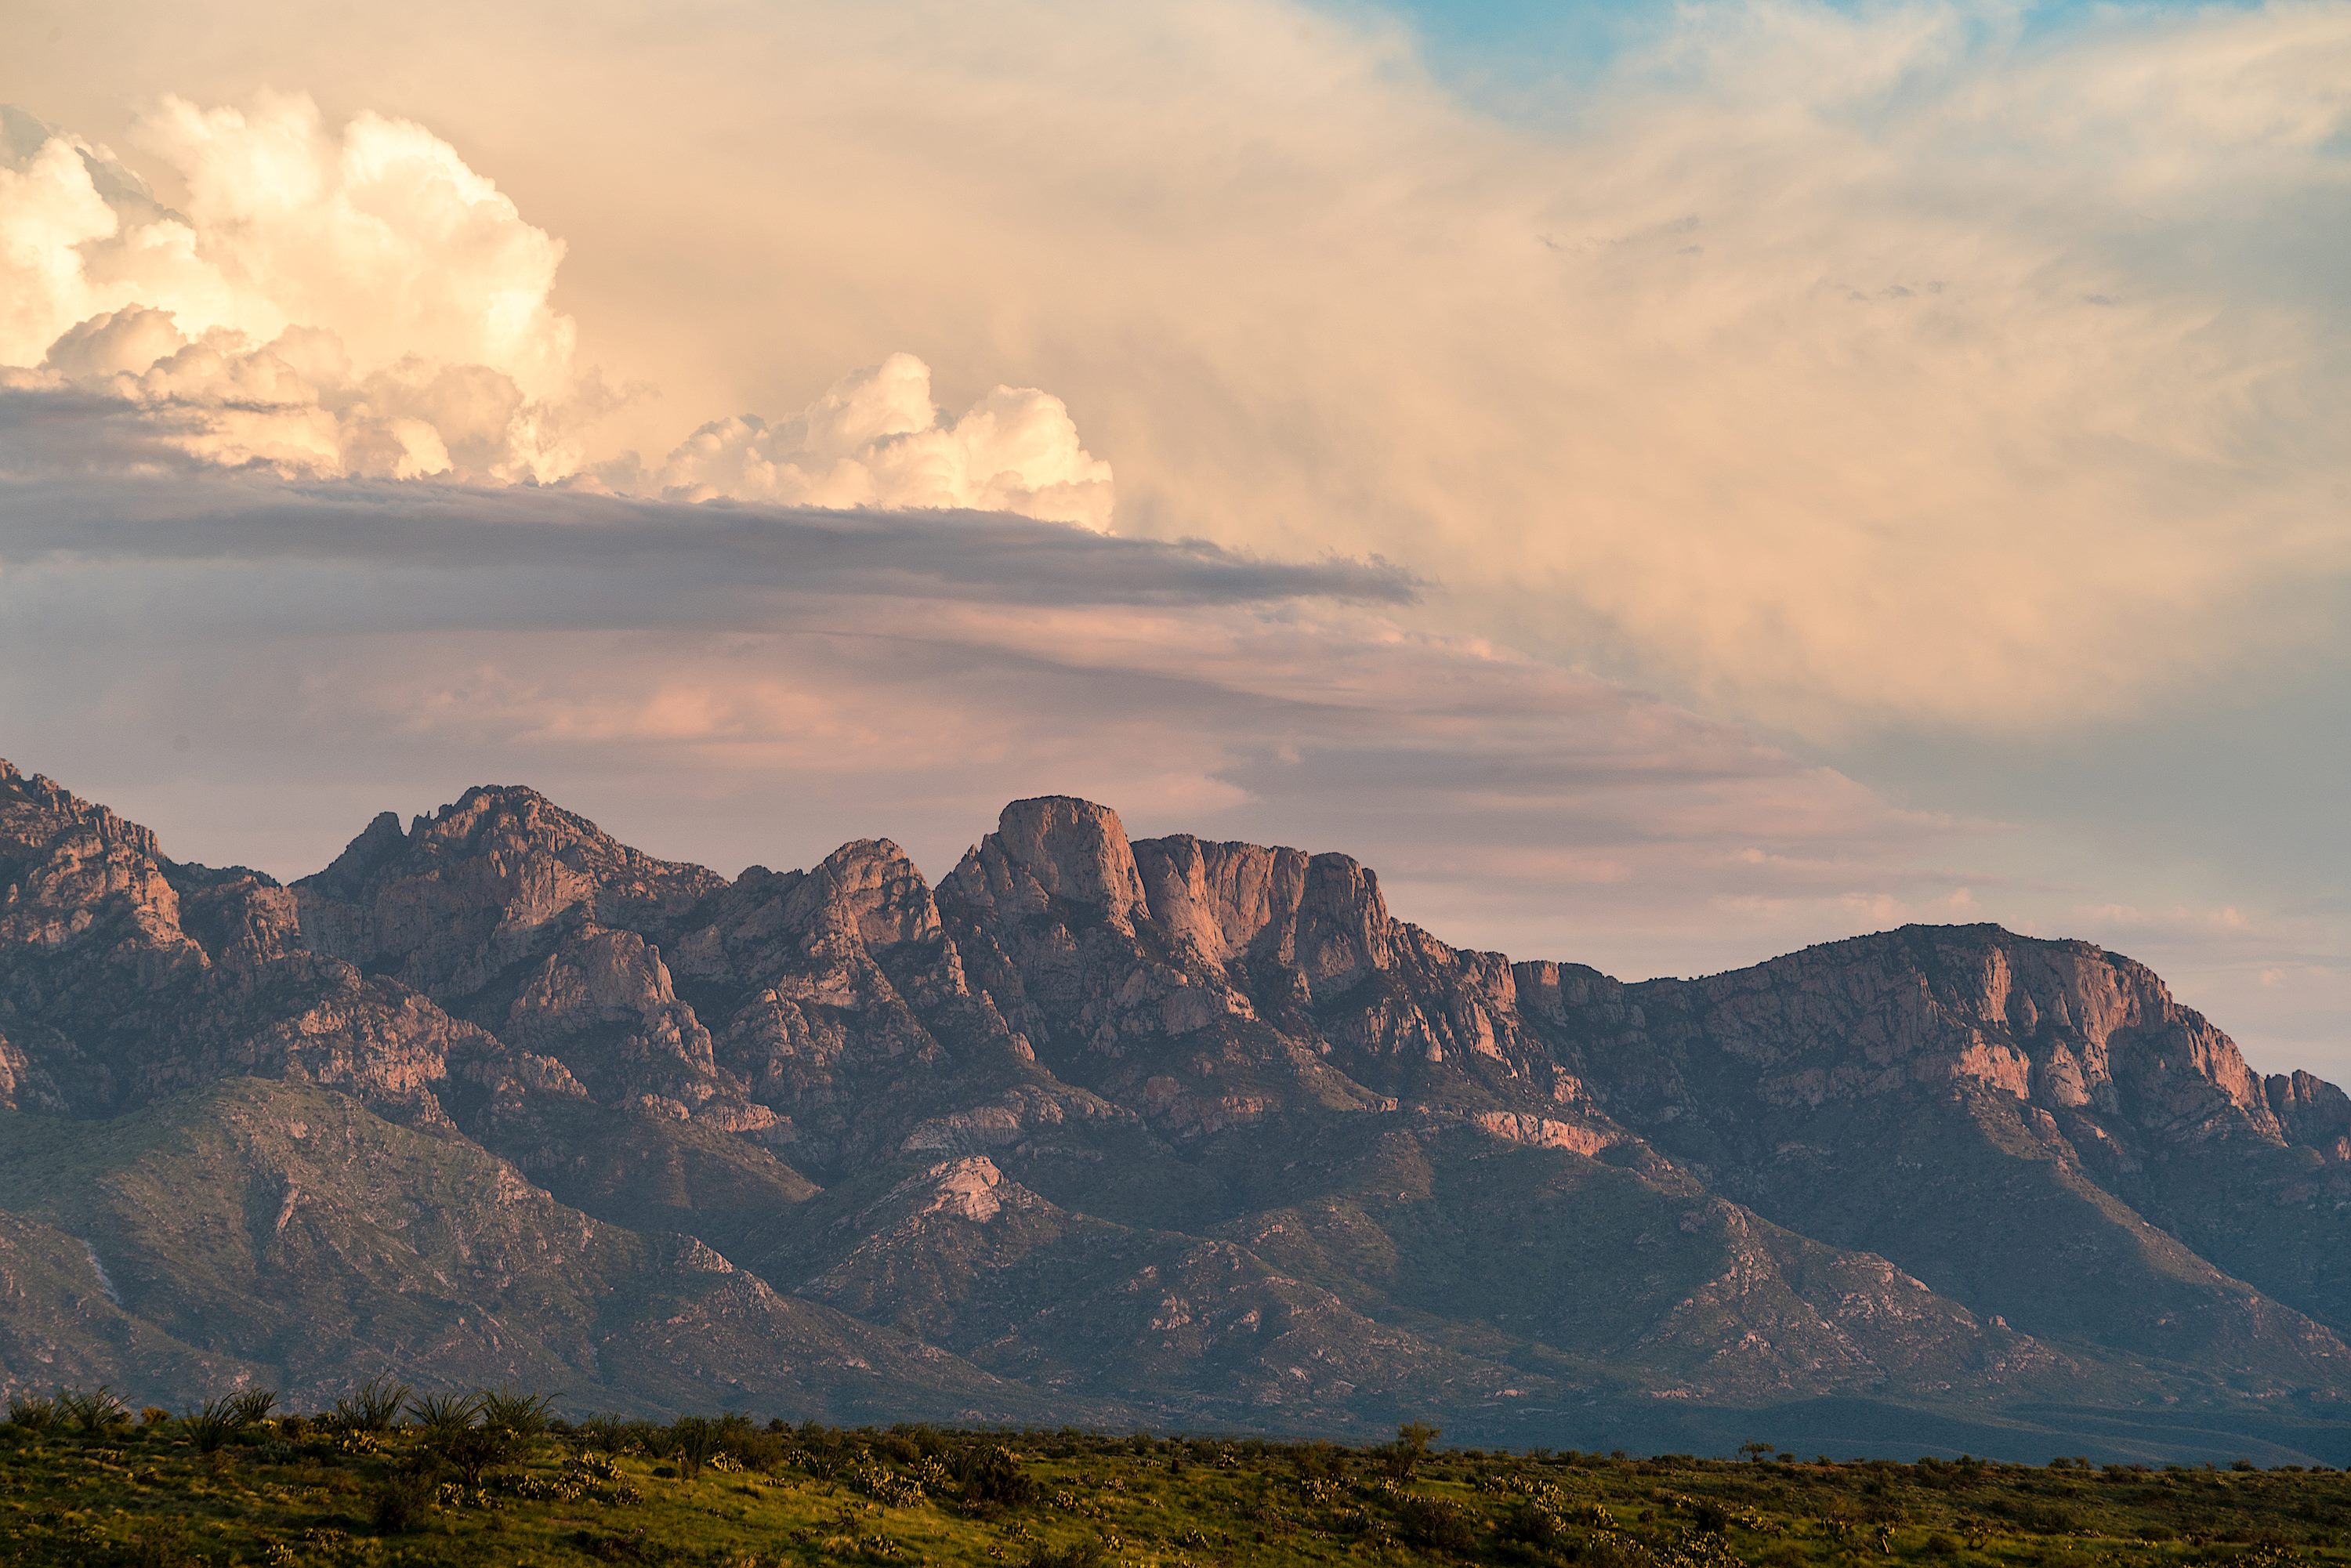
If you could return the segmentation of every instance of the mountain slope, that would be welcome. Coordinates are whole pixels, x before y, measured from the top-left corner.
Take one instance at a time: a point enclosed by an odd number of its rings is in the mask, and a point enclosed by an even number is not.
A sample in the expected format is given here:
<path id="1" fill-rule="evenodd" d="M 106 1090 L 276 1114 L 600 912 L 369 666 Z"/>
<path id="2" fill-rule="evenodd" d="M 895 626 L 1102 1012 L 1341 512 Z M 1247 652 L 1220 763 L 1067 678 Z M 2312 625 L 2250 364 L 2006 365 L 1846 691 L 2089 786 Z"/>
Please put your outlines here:
<path id="1" fill-rule="evenodd" d="M 392 1364 L 426 1381 L 534 1381 L 584 1406 L 745 1402 L 765 1410 L 1371 1430 L 1406 1413 L 1535 1442 L 1609 1427 L 1658 1432 L 1672 1411 L 1932 1408 L 1978 1432 L 2123 1431 L 2194 1411 L 2302 1434 L 2337 1430 L 2351 1387 L 2351 1098 L 2307 1075 L 2264 1079 L 2142 967 L 2095 948 L 1980 927 L 1906 928 L 1695 981 L 1619 982 L 1585 967 L 1458 950 L 1388 914 L 1374 873 L 1344 856 L 1177 837 L 1130 842 L 1114 812 L 1065 797 L 1017 802 L 936 888 L 889 841 L 852 841 L 810 871 L 719 874 L 642 854 L 525 788 L 482 788 L 407 826 L 380 816 L 329 869 L 292 885 L 170 861 L 148 831 L 0 762 L 0 1382 L 104 1376 L 178 1396 L 249 1377 L 327 1392 Z"/>
<path id="2" fill-rule="evenodd" d="M 772 1290 L 689 1236 L 639 1237 L 564 1207 L 469 1142 L 401 1128 L 331 1091 L 252 1079 L 226 1079 L 99 1125 L 0 1114 L 0 1209 L 76 1240 L 123 1312 L 302 1397 L 323 1399 L 386 1367 L 439 1385 L 510 1384 L 564 1391 L 570 1400 L 693 1407 L 747 1398 L 806 1415 L 872 1416 L 909 1409 L 1012 1417 L 1034 1401 L 924 1346 Z"/>

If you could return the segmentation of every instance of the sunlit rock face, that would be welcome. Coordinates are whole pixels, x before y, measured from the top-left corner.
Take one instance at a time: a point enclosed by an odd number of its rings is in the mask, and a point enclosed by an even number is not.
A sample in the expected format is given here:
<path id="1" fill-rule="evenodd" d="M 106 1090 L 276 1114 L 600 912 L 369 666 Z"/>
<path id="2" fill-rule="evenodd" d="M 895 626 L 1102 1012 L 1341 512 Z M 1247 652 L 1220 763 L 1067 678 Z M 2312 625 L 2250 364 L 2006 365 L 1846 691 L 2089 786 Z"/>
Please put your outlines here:
<path id="1" fill-rule="evenodd" d="M 1108 808 L 1067 797 L 1017 801 L 936 887 L 889 841 L 854 841 L 807 871 L 718 873 L 644 855 L 525 788 L 480 789 L 408 825 L 379 816 L 329 868 L 293 885 L 171 861 L 146 829 L 0 763 L 0 1233 L 22 1279 L 107 1281 L 105 1311 L 64 1318 L 0 1292 L 0 1382 L 68 1365 L 178 1395 L 253 1377 L 324 1395 L 407 1357 L 423 1375 L 555 1379 L 590 1405 L 673 1408 L 754 1393 L 794 1412 L 880 1419 L 917 1414 L 1370 1431 L 1405 1406 L 1499 1440 L 1563 1440 L 1576 1424 L 1844 1396 L 1986 1414 L 2064 1406 L 2323 1415 L 2351 1392 L 2351 1098 L 2308 1074 L 2259 1079 L 2226 1037 L 2127 958 L 1989 927 L 1905 927 L 1698 980 L 1626 984 L 1579 965 L 1459 950 L 1389 914 L 1374 872 L 1343 856 L 1177 836 L 1134 841 Z M 433 1312 L 395 1304 L 429 1275 Z"/>

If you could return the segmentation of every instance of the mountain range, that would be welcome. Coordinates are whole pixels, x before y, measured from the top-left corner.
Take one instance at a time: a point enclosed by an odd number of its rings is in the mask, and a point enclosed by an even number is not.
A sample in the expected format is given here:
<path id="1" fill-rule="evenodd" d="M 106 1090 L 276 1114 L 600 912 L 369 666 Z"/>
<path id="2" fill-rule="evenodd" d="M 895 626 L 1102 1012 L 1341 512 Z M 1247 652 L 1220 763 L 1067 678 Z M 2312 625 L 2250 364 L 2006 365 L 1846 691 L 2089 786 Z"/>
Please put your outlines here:
<path id="1" fill-rule="evenodd" d="M 257 1384 L 314 1405 L 387 1369 L 422 1386 L 528 1385 L 574 1409 L 1364 1435 L 1426 1418 L 1464 1443 L 1718 1449 L 1751 1437 L 1808 1450 L 2351 1460 L 2351 1098 L 2307 1073 L 2265 1077 L 2143 966 L 2090 945 L 1974 926 L 1903 927 L 1699 979 L 1622 982 L 1589 967 L 1458 949 L 1389 915 L 1374 872 L 1343 855 L 1178 837 L 1130 841 L 1114 811 L 1070 797 L 1019 800 L 935 886 L 890 841 L 850 841 L 810 870 L 725 875 L 639 852 L 527 788 L 480 788 L 413 822 L 378 816 L 326 870 L 295 883 L 171 860 L 150 831 L 0 761 L 0 1388 L 103 1384 L 164 1404 Z"/>

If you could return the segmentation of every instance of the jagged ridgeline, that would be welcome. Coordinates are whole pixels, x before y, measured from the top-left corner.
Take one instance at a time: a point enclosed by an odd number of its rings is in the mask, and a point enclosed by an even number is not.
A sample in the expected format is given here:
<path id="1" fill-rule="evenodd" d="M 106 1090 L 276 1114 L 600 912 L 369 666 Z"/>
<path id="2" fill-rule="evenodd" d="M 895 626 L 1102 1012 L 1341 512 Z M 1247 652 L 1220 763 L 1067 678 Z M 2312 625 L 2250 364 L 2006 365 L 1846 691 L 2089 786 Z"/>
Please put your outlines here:
<path id="1" fill-rule="evenodd" d="M 388 1366 L 423 1390 L 511 1385 L 555 1391 L 565 1412 L 746 1409 L 768 1417 L 1372 1435 L 1425 1417 L 1466 1443 L 1722 1451 L 1761 1432 L 1793 1448 L 2189 1458 L 2351 1459 L 2351 1099 L 2305 1074 L 2264 1079 L 2142 966 L 2083 943 L 2030 940 L 1991 926 L 1903 928 L 1700 980 L 1621 983 L 1589 968 L 1456 949 L 1387 914 L 1374 873 L 1346 857 L 1176 837 L 1130 842 L 1114 812 L 1070 798 L 1019 801 L 935 888 L 887 841 L 851 842 L 810 871 L 718 873 L 641 854 L 526 789 L 481 789 L 408 826 L 381 816 L 327 870 L 294 884 L 172 861 L 148 831 L 0 762 L 0 1385 L 18 1392 L 102 1384 L 174 1408 L 251 1385 L 320 1408 Z"/>

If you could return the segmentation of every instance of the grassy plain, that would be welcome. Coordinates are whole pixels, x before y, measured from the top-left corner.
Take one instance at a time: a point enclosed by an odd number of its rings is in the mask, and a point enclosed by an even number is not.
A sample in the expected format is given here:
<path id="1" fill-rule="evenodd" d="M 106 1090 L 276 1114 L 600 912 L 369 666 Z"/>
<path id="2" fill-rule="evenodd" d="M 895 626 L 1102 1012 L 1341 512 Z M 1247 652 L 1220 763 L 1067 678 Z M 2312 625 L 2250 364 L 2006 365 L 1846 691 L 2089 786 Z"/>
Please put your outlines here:
<path id="1" fill-rule="evenodd" d="M 1421 1428 L 1382 1447 L 1085 1434 L 760 1426 L 740 1417 L 646 1423 L 549 1421 L 532 1402 L 411 1404 L 365 1423 L 216 1408 L 212 1420 L 82 1402 L 22 1401 L 0 1432 L 0 1562 L 27 1566 L 548 1565 L 616 1563 L 740 1568 L 847 1563 L 1099 1568 L 1118 1564 L 1487 1563 L 1625 1568 L 1732 1568 L 1736 1564 L 1922 1563 L 1944 1568 L 2133 1563 L 2351 1563 L 2351 1472 L 1949 1461 L 1834 1463 L 1761 1450 L 1741 1460 L 1443 1449 Z"/>

